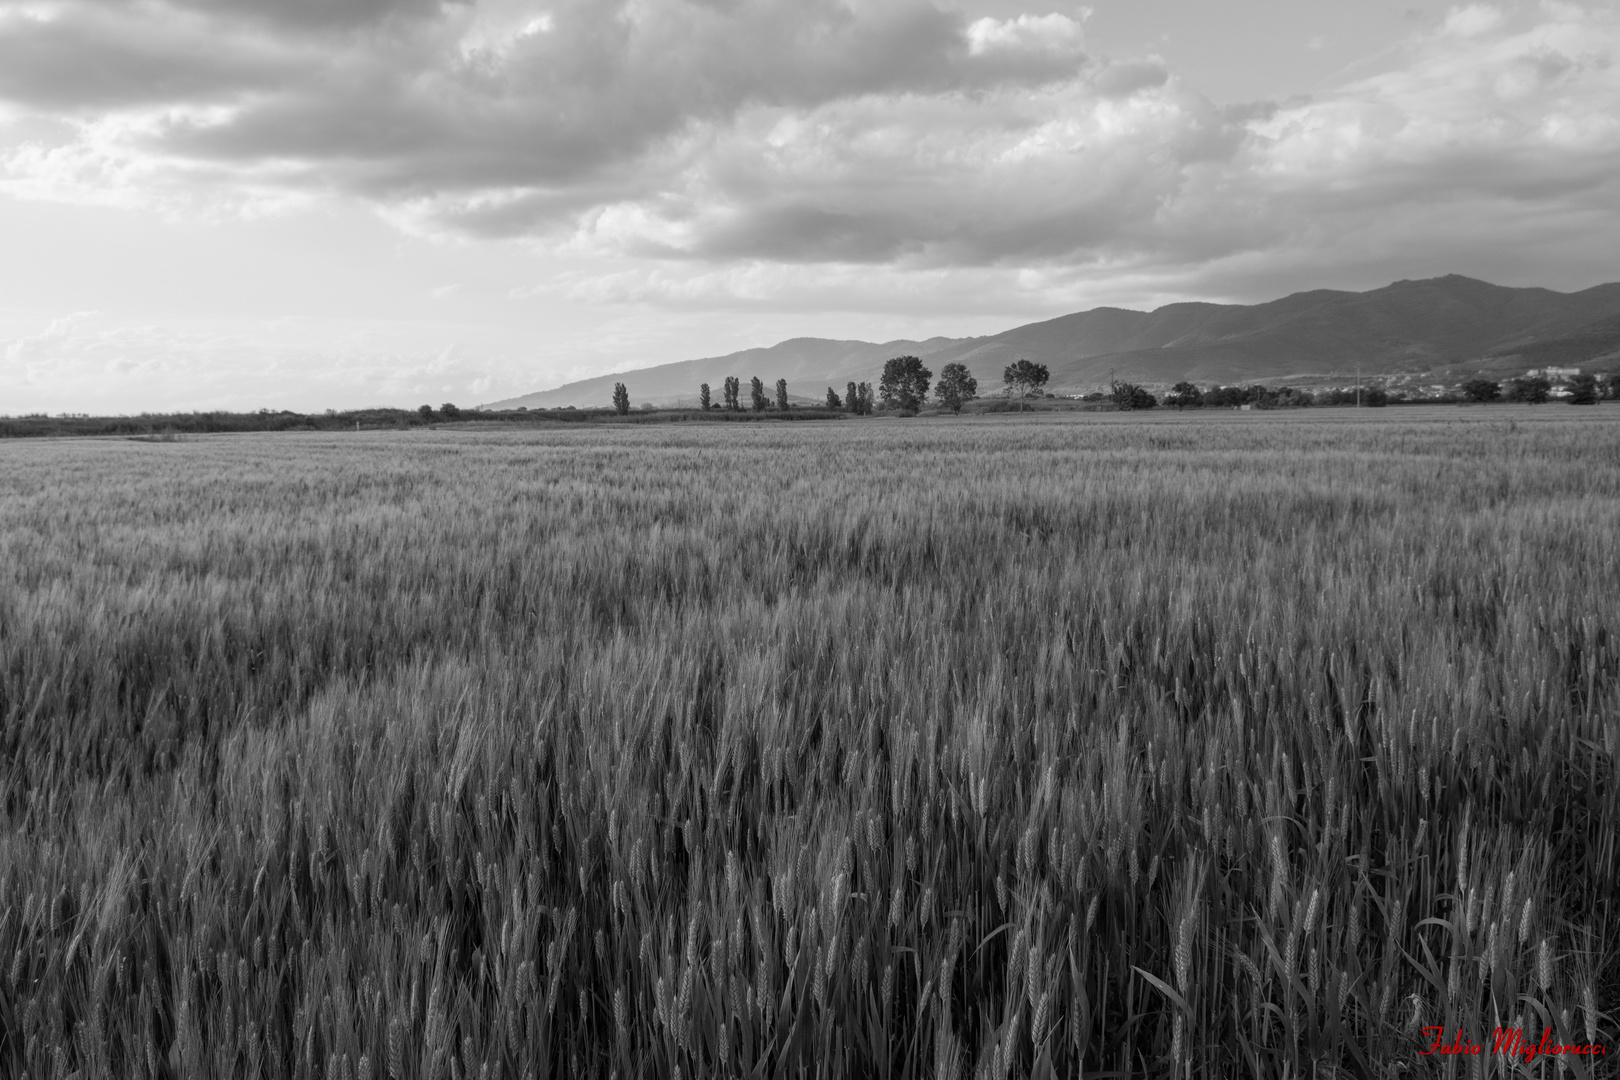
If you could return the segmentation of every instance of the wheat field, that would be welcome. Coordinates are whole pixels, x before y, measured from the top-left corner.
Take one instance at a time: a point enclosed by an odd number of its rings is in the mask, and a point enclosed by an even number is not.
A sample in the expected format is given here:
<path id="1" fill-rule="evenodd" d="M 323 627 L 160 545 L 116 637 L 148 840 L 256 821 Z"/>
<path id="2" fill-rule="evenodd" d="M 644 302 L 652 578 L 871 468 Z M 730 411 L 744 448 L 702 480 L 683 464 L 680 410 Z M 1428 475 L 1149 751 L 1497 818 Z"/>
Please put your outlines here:
<path id="1" fill-rule="evenodd" d="M 1437 1031 L 1485 1045 L 1504 1026 L 1619 1052 L 1620 414 L 1545 408 L 1288 415 L 1089 416 L 220 436 L 168 442 L 47 440 L 0 446 L 0 1072 L 12 1077 L 462 1078 L 1603 1076 L 1613 1056 L 1429 1055 Z"/>

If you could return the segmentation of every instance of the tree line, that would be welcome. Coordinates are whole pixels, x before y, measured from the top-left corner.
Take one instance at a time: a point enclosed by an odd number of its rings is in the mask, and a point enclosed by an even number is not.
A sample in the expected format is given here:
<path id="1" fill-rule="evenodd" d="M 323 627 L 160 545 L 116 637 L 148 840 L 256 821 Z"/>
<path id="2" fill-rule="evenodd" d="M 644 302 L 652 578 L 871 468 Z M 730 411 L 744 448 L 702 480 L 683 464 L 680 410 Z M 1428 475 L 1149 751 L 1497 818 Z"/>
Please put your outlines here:
<path id="1" fill-rule="evenodd" d="M 936 384 L 931 370 L 916 356 L 906 355 L 887 360 L 875 394 L 871 383 L 850 381 L 841 395 L 833 386 L 826 387 L 825 408 L 865 416 L 880 408 L 912 416 L 926 404 L 931 388 L 936 403 L 958 415 L 965 404 L 978 398 L 978 381 L 963 363 L 944 364 Z M 1003 378 L 1010 390 L 1016 390 L 1021 399 L 1039 391 L 1049 378 L 1047 366 L 1022 359 L 1004 369 Z M 711 385 L 706 382 L 699 386 L 699 410 L 745 411 L 740 378 L 729 376 L 722 381 L 720 401 L 715 401 Z M 767 395 L 762 379 L 752 377 L 747 408 L 757 412 L 790 409 L 787 379 L 776 379 L 774 399 Z M 628 391 L 624 383 L 615 383 L 611 399 L 614 410 L 622 415 L 631 411 Z"/>
<path id="2" fill-rule="evenodd" d="M 1082 400 L 1110 403 L 1121 412 L 1159 408 L 1281 408 L 1348 405 L 1379 407 L 1403 400 L 1379 386 L 1328 389 L 1314 392 L 1296 387 L 1269 387 L 1258 384 L 1202 388 L 1188 381 L 1177 382 L 1162 399 L 1138 384 L 1113 379 L 1108 391 L 1083 395 Z M 869 416 L 877 408 L 913 416 L 926 404 L 932 388 L 936 404 L 958 415 L 965 404 L 978 398 L 978 382 L 965 365 L 956 362 L 944 364 L 937 382 L 919 357 L 907 355 L 887 360 L 876 391 L 868 382 L 848 382 L 843 395 L 831 386 L 826 388 L 825 409 Z M 1462 397 L 1469 402 L 1504 401 L 1538 403 L 1549 401 L 1553 386 L 1545 377 L 1527 376 L 1501 383 L 1483 378 L 1470 379 L 1461 386 Z M 1046 365 L 1020 358 L 1002 371 L 1007 395 L 1018 397 L 1021 412 L 1030 396 L 1041 396 L 1051 374 Z M 1620 396 L 1620 376 L 1601 383 L 1591 374 L 1571 377 L 1569 403 L 1588 404 Z M 748 409 L 758 412 L 790 409 L 787 379 L 777 378 L 772 398 L 759 377 L 750 379 Z M 700 384 L 700 410 L 745 411 L 740 378 L 727 376 L 722 383 L 720 403 L 714 402 L 710 383 Z M 620 415 L 630 412 L 629 394 L 623 383 L 615 383 L 612 405 Z"/>
<path id="3" fill-rule="evenodd" d="M 1542 376 L 1526 375 L 1503 383 L 1481 377 L 1468 380 L 1461 387 L 1465 400 L 1476 403 L 1503 401 L 1537 404 L 1545 403 L 1551 399 L 1553 387 L 1550 380 Z M 1566 385 L 1569 393 L 1566 399 L 1570 404 L 1583 405 L 1620 398 L 1620 376 L 1612 375 L 1601 384 L 1594 374 L 1582 373 L 1570 377 Z"/>

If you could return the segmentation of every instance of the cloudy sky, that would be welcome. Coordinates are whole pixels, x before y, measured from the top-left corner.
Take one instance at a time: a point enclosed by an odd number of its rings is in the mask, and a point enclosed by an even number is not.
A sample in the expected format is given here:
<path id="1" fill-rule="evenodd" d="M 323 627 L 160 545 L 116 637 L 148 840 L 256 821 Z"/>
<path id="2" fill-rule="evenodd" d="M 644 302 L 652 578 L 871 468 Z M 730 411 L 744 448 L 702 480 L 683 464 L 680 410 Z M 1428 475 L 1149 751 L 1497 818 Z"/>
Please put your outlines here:
<path id="1" fill-rule="evenodd" d="M 1449 272 L 1571 290 L 1620 275 L 1620 3 L 1449 4 L 1418 0 L 452 0 L 0 0 L 0 413 L 478 403 L 608 371 L 715 354 L 801 335 L 873 339 L 978 334 L 1100 304 L 1147 308 L 1179 299 L 1255 301 L 1318 286 L 1360 289 Z"/>

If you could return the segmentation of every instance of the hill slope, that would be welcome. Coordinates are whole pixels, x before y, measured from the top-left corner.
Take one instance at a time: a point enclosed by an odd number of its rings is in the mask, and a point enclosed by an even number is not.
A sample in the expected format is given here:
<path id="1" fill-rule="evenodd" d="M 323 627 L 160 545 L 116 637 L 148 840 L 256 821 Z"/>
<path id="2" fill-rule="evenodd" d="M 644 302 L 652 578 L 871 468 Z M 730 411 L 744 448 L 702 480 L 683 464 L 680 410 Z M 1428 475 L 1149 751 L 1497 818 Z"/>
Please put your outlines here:
<path id="1" fill-rule="evenodd" d="M 768 347 L 750 349 L 722 356 L 683 361 L 601 376 L 483 406 L 490 409 L 517 408 L 601 407 L 609 403 L 615 382 L 625 382 L 634 402 L 696 404 L 700 384 L 709 382 L 715 402 L 720 401 L 723 378 L 734 375 L 742 380 L 744 401 L 748 394 L 748 380 L 757 374 L 773 394 L 775 379 L 787 378 L 792 396 L 821 398 L 827 385 L 835 386 L 842 395 L 846 381 L 875 381 L 886 359 L 900 354 L 928 355 L 947 344 L 957 344 L 956 339 L 936 338 L 925 341 L 900 340 L 883 343 L 796 338 Z"/>
<path id="2" fill-rule="evenodd" d="M 920 355 L 936 373 L 944 363 L 962 362 L 977 375 L 983 392 L 999 385 L 1001 369 L 1021 356 L 1047 365 L 1052 374 L 1049 390 L 1070 391 L 1097 388 L 1116 378 L 1145 383 L 1231 383 L 1308 376 L 1426 372 L 1451 375 L 1473 370 L 1508 371 L 1530 366 L 1603 361 L 1620 354 L 1620 282 L 1572 293 L 1498 286 L 1457 275 L 1418 281 L 1403 281 L 1363 293 L 1315 289 L 1254 306 L 1180 302 L 1148 312 L 1104 307 L 1022 326 L 988 337 L 875 343 L 798 338 L 765 348 L 604 376 L 486 406 L 491 408 L 605 405 L 615 381 L 624 381 L 635 401 L 695 401 L 699 383 L 710 382 L 717 400 L 723 377 L 787 379 L 795 396 L 819 398 L 827 384 L 841 389 L 848 380 L 876 382 L 885 359 L 908 353 Z"/>

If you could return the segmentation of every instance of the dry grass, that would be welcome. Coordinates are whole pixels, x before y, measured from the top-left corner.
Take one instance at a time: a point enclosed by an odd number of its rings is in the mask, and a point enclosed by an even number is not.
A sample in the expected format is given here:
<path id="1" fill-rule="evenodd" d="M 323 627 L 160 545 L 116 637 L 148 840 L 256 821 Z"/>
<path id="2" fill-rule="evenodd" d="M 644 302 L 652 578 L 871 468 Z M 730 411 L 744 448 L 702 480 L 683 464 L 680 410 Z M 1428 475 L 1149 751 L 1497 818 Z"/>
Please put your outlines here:
<path id="1" fill-rule="evenodd" d="M 1614 1045 L 1616 837 L 1620 832 L 1620 431 L 1606 412 L 1480 412 L 1437 416 L 1076 418 L 204 438 L 168 447 L 113 440 L 0 447 L 0 1075 L 209 1077 L 1074 1076 L 1498 1075 L 1507 1060 L 1421 1057 L 1430 1025 L 1486 1042 L 1497 1025 Z M 1578 1077 L 1603 1059 L 1563 1058 Z"/>

